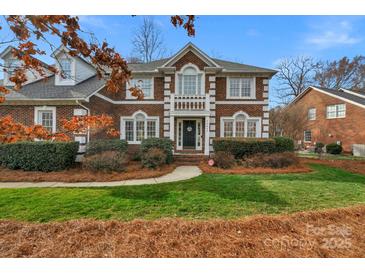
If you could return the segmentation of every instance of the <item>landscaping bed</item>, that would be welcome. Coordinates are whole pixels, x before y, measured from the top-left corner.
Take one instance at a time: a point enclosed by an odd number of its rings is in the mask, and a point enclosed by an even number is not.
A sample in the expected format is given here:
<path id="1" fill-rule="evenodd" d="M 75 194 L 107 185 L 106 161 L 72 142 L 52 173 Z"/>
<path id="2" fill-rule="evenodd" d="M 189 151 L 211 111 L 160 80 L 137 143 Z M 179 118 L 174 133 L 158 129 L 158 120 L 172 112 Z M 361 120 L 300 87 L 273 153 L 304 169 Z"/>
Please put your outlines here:
<path id="1" fill-rule="evenodd" d="M 243 174 L 241 175 L 248 174 L 275 174 L 298 173 L 305 173 L 313 171 L 308 165 L 300 164 L 283 168 L 279 168 L 257 167 L 245 167 L 237 165 L 231 168 L 227 169 L 220 168 L 215 166 L 209 166 L 207 161 L 202 161 L 199 166 L 201 170 L 205 173 L 216 174 Z"/>
<path id="2" fill-rule="evenodd" d="M 333 160 L 325 159 L 318 159 L 302 158 L 301 161 L 304 164 L 312 163 L 316 163 L 323 164 L 329 166 L 343 169 L 347 171 L 355 173 L 364 174 L 365 176 L 365 160 L 343 160 L 337 159 Z"/>
<path id="3" fill-rule="evenodd" d="M 33 171 L 13 170 L 0 167 L 0 181 L 3 182 L 76 182 L 99 182 L 118 181 L 132 179 L 139 179 L 160 177 L 173 171 L 177 167 L 172 164 L 162 166 L 155 169 L 143 168 L 140 161 L 132 161 L 128 163 L 125 171 L 121 172 L 96 172 L 84 169 L 81 168 L 81 165 L 76 165 L 72 168 L 66 170 L 49 172 Z"/>
<path id="4" fill-rule="evenodd" d="M 136 220 L 129 222 L 85 220 L 76 220 L 65 222 L 56 222 L 44 224 L 35 224 L 13 221 L 0 221 L 0 257 L 151 257 L 298 257 L 364 257 L 365 251 L 365 205 L 347 208 L 321 211 L 303 212 L 290 215 L 272 216 L 256 216 L 238 220 L 221 220 L 193 221 L 178 219 L 165 219 L 153 221 Z M 333 235 L 333 228 L 342 229 Z M 322 233 L 314 233 L 316 229 Z M 314 230 L 308 230 L 309 225 Z"/>

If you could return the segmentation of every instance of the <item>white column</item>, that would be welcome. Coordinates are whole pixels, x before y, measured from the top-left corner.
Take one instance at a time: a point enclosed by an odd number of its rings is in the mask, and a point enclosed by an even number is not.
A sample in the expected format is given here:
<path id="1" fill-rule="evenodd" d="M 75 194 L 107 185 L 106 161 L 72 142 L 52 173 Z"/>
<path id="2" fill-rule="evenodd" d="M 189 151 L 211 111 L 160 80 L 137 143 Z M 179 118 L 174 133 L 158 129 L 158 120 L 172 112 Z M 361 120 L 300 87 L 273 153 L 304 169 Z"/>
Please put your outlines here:
<path id="1" fill-rule="evenodd" d="M 174 116 L 170 116 L 170 138 L 173 142 L 174 140 Z"/>
<path id="2" fill-rule="evenodd" d="M 211 117 L 207 116 L 205 118 L 205 136 L 204 145 L 205 143 L 204 155 L 209 155 L 209 151 L 210 143 L 209 145 L 210 135 L 210 118 Z"/>

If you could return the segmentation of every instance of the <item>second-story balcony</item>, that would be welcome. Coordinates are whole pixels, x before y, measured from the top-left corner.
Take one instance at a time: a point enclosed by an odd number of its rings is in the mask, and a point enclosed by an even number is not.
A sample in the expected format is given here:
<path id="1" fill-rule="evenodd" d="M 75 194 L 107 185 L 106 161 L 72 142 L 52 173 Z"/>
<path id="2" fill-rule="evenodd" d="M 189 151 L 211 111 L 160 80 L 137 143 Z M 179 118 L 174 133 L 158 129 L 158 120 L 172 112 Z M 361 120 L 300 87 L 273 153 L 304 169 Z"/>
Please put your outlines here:
<path id="1" fill-rule="evenodd" d="M 210 109 L 210 99 L 209 94 L 205 95 L 181 95 L 171 94 L 171 111 L 190 111 L 194 112 L 201 111 L 209 111 Z"/>

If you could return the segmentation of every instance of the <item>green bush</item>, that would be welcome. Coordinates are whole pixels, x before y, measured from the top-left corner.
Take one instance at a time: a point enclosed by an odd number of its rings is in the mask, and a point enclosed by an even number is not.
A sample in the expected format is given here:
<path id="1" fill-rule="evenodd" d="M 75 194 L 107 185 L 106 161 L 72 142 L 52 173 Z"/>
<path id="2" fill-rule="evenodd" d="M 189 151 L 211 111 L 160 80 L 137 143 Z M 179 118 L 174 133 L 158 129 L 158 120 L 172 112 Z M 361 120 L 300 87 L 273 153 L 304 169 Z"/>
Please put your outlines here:
<path id="1" fill-rule="evenodd" d="M 342 146 L 336 143 L 332 143 L 327 145 L 326 146 L 326 152 L 330 154 L 341 154 L 342 150 L 343 150 Z"/>
<path id="2" fill-rule="evenodd" d="M 271 139 L 266 139 L 244 138 L 215 138 L 213 141 L 213 148 L 216 153 L 220 151 L 225 151 L 231 153 L 237 159 L 241 159 L 250 155 L 258 153 L 272 153 L 276 152 L 275 140 Z"/>
<path id="3" fill-rule="evenodd" d="M 89 156 L 103 152 L 108 151 L 116 151 L 120 153 L 123 153 L 127 151 L 128 145 L 128 144 L 126 140 L 112 139 L 101 139 L 99 140 L 94 140 L 89 142 L 86 146 L 86 150 L 85 155 Z"/>
<path id="4" fill-rule="evenodd" d="M 224 151 L 219 151 L 215 153 L 213 158 L 214 162 L 214 165 L 220 168 L 227 169 L 233 167 L 235 163 L 235 159 L 233 155 L 231 153 Z"/>
<path id="5" fill-rule="evenodd" d="M 294 143 L 293 139 L 286 137 L 275 137 L 273 138 L 275 142 L 276 150 L 277 153 L 288 152 L 293 152 L 294 150 Z"/>
<path id="6" fill-rule="evenodd" d="M 8 144 L 0 144 L 0 164 L 11 169 L 22 169 L 28 171 L 41 171 L 45 172 L 63 170 L 68 168 L 73 164 L 74 164 L 79 145 L 79 142 L 60 142 L 41 141 L 37 142 L 20 142 Z"/>
<path id="7" fill-rule="evenodd" d="M 93 171 L 109 172 L 113 171 L 118 172 L 124 171 L 126 169 L 126 165 L 128 162 L 128 158 L 126 153 L 122 152 L 122 153 L 115 151 L 105 151 L 98 154 L 96 154 L 89 156 L 84 157 L 82 161 L 82 165 L 84 169 L 87 169 Z"/>
<path id="8" fill-rule="evenodd" d="M 166 155 L 166 163 L 168 164 L 172 162 L 173 160 L 173 144 L 171 140 L 167 138 L 150 138 L 146 139 L 143 139 L 141 143 L 141 147 L 140 148 L 142 156 L 142 161 L 145 153 L 146 154 L 151 148 L 158 148 L 162 150 Z"/>
<path id="9" fill-rule="evenodd" d="M 145 167 L 152 168 L 156 168 L 161 166 L 166 163 L 167 154 L 161 149 L 159 148 L 150 148 L 147 152 L 143 154 L 142 159 L 142 165 Z"/>

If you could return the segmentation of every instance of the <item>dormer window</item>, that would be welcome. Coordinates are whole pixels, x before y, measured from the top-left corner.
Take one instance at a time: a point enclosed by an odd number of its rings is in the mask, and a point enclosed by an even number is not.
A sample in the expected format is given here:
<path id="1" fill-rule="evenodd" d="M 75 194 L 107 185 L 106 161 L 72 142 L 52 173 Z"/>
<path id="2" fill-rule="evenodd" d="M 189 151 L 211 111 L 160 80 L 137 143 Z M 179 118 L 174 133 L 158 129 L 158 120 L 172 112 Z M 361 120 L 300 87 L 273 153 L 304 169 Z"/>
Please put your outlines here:
<path id="1" fill-rule="evenodd" d="M 204 94 L 203 87 L 203 74 L 196 66 L 192 65 L 188 65 L 184 67 L 183 67 L 179 73 L 177 74 L 178 80 L 178 88 L 177 93 L 180 95 L 202 95 Z"/>
<path id="2" fill-rule="evenodd" d="M 68 80 L 72 79 L 72 73 L 71 64 L 71 60 L 69 59 L 62 59 L 61 61 L 60 59 L 60 64 L 63 75 L 62 79 Z"/>
<path id="3" fill-rule="evenodd" d="M 12 77 L 14 74 L 15 70 L 19 67 L 20 67 L 20 61 L 18 60 L 12 59 L 8 61 L 8 78 Z"/>

